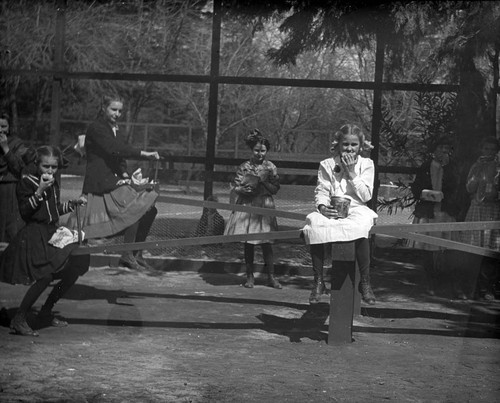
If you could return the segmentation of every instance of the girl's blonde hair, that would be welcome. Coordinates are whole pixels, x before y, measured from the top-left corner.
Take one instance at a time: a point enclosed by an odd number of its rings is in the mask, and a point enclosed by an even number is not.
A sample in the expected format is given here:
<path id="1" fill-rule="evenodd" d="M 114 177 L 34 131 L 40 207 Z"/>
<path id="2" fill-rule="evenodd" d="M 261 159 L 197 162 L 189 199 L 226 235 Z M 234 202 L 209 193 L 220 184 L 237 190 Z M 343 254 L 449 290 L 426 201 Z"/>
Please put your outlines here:
<path id="1" fill-rule="evenodd" d="M 332 152 L 336 150 L 341 141 L 344 136 L 350 135 L 354 135 L 358 137 L 360 144 L 360 152 L 367 152 L 371 151 L 374 147 L 371 142 L 367 140 L 364 134 L 361 129 L 357 126 L 353 124 L 345 124 L 334 134 L 334 138 L 330 149 Z"/>

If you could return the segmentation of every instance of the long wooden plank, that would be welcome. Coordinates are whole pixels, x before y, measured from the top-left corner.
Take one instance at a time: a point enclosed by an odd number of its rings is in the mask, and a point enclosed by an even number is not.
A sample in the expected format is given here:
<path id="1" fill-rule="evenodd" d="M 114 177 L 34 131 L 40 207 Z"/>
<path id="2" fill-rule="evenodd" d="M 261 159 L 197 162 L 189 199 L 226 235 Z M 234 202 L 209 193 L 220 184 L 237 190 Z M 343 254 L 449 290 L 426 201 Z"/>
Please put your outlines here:
<path id="1" fill-rule="evenodd" d="M 410 240 L 422 242 L 433 245 L 449 249 L 452 249 L 484 256 L 500 259 L 500 252 L 489 249 L 455 241 L 450 240 L 423 234 L 411 233 L 407 233 L 405 237 Z"/>
<path id="2" fill-rule="evenodd" d="M 500 221 L 478 221 L 476 222 L 464 222 L 442 223 L 409 224 L 386 224 L 376 225 L 372 227 L 371 232 L 373 234 L 400 235 L 409 232 L 446 232 L 455 231 L 478 230 L 483 230 L 500 229 Z"/>
<path id="3" fill-rule="evenodd" d="M 80 246 L 72 253 L 75 255 L 80 255 L 96 253 L 110 253 L 129 250 L 156 249 L 164 247 L 171 247 L 199 245 L 238 242 L 242 242 L 250 240 L 266 240 L 289 239 L 299 239 L 301 230 L 291 230 L 289 231 L 276 231 L 264 233 L 233 235 L 228 235 L 201 237 L 170 239 L 163 240 L 121 244 L 86 246 Z"/>
<path id="4" fill-rule="evenodd" d="M 304 221 L 307 214 L 299 213 L 295 213 L 287 211 L 265 208 L 256 207 L 225 203 L 187 199 L 173 197 L 160 195 L 157 200 L 161 202 L 176 204 L 188 205 L 202 207 L 213 208 L 225 210 L 230 210 L 247 212 L 267 216 L 274 216 Z"/>

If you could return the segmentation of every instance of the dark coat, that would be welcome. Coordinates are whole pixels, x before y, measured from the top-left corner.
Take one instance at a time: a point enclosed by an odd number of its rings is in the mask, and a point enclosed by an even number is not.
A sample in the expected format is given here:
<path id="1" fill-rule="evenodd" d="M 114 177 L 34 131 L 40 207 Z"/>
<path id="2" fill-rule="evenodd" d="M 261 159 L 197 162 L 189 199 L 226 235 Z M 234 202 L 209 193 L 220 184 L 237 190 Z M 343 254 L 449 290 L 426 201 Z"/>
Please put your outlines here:
<path id="1" fill-rule="evenodd" d="M 459 193 L 459 176 L 457 167 L 454 162 L 450 162 L 449 164 L 443 167 L 443 180 L 442 185 L 443 199 L 441 203 L 441 211 L 445 212 L 456 219 L 461 209 Z M 413 195 L 417 201 L 415 206 L 414 215 L 418 218 L 434 218 L 434 202 L 419 200 L 423 189 L 433 190 L 430 169 L 431 161 L 428 161 L 419 168 L 414 181 L 411 185 Z"/>
<path id="2" fill-rule="evenodd" d="M 10 149 L 7 154 L 3 154 L 3 152 L 0 148 L 0 182 L 17 182 L 20 178 L 23 170 L 32 160 L 34 155 L 33 150 L 26 145 L 21 139 L 15 136 L 8 136 L 7 141 Z"/>
<path id="3" fill-rule="evenodd" d="M 83 189 L 83 194 L 96 194 L 101 195 L 110 192 L 118 187 L 117 182 L 123 178 L 123 174 L 127 173 L 127 167 L 126 158 L 139 158 L 141 153 L 140 150 L 125 143 L 121 138 L 119 132 L 115 138 L 111 124 L 103 118 L 99 118 L 89 126 L 86 133 L 85 146 L 87 163 Z"/>
<path id="4" fill-rule="evenodd" d="M 16 185 L 20 178 L 22 173 L 32 160 L 34 156 L 34 150 L 16 136 L 7 136 L 9 151 L 6 155 L 0 147 L 0 242 L 11 242 L 19 230 L 25 225 L 19 213 L 16 192 Z"/>

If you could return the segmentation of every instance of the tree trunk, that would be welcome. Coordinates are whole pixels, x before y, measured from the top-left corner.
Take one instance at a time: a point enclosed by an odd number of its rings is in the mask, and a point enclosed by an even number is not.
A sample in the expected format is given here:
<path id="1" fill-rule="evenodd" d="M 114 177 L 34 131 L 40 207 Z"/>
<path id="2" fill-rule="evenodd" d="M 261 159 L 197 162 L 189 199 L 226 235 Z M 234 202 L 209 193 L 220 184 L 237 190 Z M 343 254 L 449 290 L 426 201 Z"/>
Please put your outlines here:
<path id="1" fill-rule="evenodd" d="M 487 108 L 484 97 L 485 80 L 477 69 L 474 63 L 472 56 L 465 56 L 461 61 L 460 84 L 460 90 L 457 97 L 457 128 L 456 132 L 458 141 L 456 155 L 459 161 L 467 162 L 468 167 L 477 158 L 478 144 L 481 138 L 487 134 Z"/>
<path id="2" fill-rule="evenodd" d="M 25 136 L 20 134 L 19 120 L 16 93 L 17 93 L 17 89 L 19 85 L 20 77 L 18 76 L 13 76 L 12 79 L 13 83 L 10 89 L 10 92 L 8 96 L 10 109 L 11 113 L 11 123 L 10 132 L 19 136 L 24 137 Z M 7 83 L 7 92 L 9 87 Z"/>
<path id="3" fill-rule="evenodd" d="M 46 97 L 48 85 L 48 81 L 42 77 L 41 79 L 36 87 L 37 90 L 35 95 L 34 104 L 35 109 L 34 111 L 33 122 L 30 134 L 30 141 L 34 142 L 38 140 L 44 143 L 46 142 L 44 138 L 37 138 L 38 129 L 43 122 L 43 107 Z"/>

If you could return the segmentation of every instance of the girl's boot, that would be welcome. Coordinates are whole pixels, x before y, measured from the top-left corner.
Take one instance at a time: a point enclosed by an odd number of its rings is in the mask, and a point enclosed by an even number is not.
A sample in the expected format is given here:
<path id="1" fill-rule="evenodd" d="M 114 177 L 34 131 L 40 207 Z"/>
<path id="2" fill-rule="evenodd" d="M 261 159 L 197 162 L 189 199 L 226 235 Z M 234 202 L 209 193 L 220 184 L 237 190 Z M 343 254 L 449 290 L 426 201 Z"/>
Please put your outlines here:
<path id="1" fill-rule="evenodd" d="M 361 279 L 358 288 L 363 300 L 370 305 L 374 305 L 376 301 L 375 296 L 371 287 L 370 276 L 370 249 L 369 240 L 366 238 L 361 238 L 356 241 L 355 247 L 356 249 L 356 260 L 358 264 Z"/>
<path id="2" fill-rule="evenodd" d="M 139 264 L 136 259 L 132 251 L 127 251 L 123 252 L 118 262 L 119 266 L 127 267 L 133 270 L 140 271 L 144 270 L 144 267 Z"/>
<path id="3" fill-rule="evenodd" d="M 274 276 L 274 267 L 272 266 L 268 268 L 268 286 L 277 289 L 282 289 L 282 285 L 279 282 Z"/>
<path id="4" fill-rule="evenodd" d="M 243 286 L 246 288 L 253 288 L 255 283 L 254 276 L 254 245 L 249 243 L 244 243 L 244 253 L 246 268 L 246 275 L 247 279 Z"/>
<path id="5" fill-rule="evenodd" d="M 29 312 L 36 301 L 43 292 L 50 284 L 52 276 L 48 277 L 44 277 L 38 280 L 33 284 L 29 288 L 22 300 L 20 306 L 10 324 L 10 328 L 14 334 L 26 336 L 31 336 L 36 337 L 40 335 L 28 325 L 26 318 L 28 312 Z"/>
<path id="6" fill-rule="evenodd" d="M 38 332 L 34 331 L 28 324 L 26 320 L 26 316 L 23 312 L 18 311 L 12 320 L 10 324 L 10 328 L 12 332 L 17 335 L 37 337 L 39 336 Z"/>
<path id="7" fill-rule="evenodd" d="M 371 287 L 369 274 L 362 274 L 361 276 L 361 280 L 359 286 L 359 290 L 361 294 L 362 298 L 366 303 L 370 305 L 374 305 L 376 302 L 375 296 Z"/>
<path id="8" fill-rule="evenodd" d="M 314 276 L 314 281 L 313 288 L 310 295 L 309 300 L 309 304 L 316 304 L 320 302 L 321 295 L 329 293 L 324 282 L 323 270 L 324 256 L 324 244 L 318 244 L 316 245 L 310 245 L 310 251 L 312 260 L 312 264 Z"/>
<path id="9" fill-rule="evenodd" d="M 313 288 L 310 295 L 309 300 L 309 304 L 316 304 L 320 302 L 321 295 L 329 293 L 324 282 L 323 273 L 323 268 L 313 268 L 314 274 L 314 281 Z"/>
<path id="10" fill-rule="evenodd" d="M 254 273 L 253 264 L 247 264 L 246 269 L 246 282 L 244 283 L 244 287 L 247 288 L 253 288 L 254 286 L 255 281 L 254 278 Z"/>
<path id="11" fill-rule="evenodd" d="M 265 265 L 267 269 L 268 278 L 267 285 L 270 287 L 277 289 L 281 289 L 282 287 L 278 280 L 274 276 L 274 259 L 272 245 L 269 243 L 265 243 L 261 245 L 264 259 Z"/>

